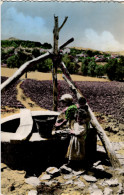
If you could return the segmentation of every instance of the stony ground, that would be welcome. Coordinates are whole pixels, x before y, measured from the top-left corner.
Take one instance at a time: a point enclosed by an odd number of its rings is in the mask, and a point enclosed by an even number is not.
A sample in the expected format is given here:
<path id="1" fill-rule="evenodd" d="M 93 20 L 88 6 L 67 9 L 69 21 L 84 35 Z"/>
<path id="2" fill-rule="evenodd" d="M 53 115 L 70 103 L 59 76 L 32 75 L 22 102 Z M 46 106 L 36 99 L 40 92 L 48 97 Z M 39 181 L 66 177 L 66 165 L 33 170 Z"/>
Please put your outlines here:
<path id="1" fill-rule="evenodd" d="M 107 159 L 97 159 L 93 166 L 89 170 L 77 169 L 71 169 L 66 166 L 60 167 L 59 169 L 55 167 L 50 168 L 45 171 L 38 177 L 35 175 L 28 177 L 24 170 L 18 171 L 20 170 L 14 170 L 10 169 L 6 164 L 1 163 L 1 195 L 33 195 L 40 194 L 49 195 L 53 194 L 57 195 L 61 194 L 62 195 L 94 195 L 111 195 L 124 194 L 124 150 L 124 139 L 123 124 L 118 122 L 112 115 L 105 115 L 99 112 L 94 112 L 103 127 L 111 142 L 121 163 L 122 167 L 121 169 L 115 169 L 110 166 Z M 40 107 L 38 105 L 29 98 L 29 99 L 24 95 L 19 87 L 21 83 L 17 83 L 17 90 L 21 94 L 17 96 L 17 100 L 21 102 L 26 108 L 35 109 L 45 109 Z M 19 112 L 19 108 L 14 108 L 5 106 L 5 110 L 2 113 L 2 117 L 4 117 L 14 113 Z M 97 140 L 97 150 L 105 153 L 104 149 L 100 140 Z M 76 77 L 77 81 L 80 81 L 80 78 Z M 46 75 L 44 79 L 45 81 Z"/>

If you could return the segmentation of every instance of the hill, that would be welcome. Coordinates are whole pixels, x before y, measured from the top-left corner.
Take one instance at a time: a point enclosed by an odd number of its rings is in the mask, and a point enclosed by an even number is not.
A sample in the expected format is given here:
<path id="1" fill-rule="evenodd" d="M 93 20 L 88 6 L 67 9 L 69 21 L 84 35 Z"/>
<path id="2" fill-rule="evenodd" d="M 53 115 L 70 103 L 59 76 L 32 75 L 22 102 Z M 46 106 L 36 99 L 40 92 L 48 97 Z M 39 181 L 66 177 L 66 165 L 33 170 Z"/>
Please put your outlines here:
<path id="1" fill-rule="evenodd" d="M 25 47 L 31 48 L 38 47 L 47 49 L 51 49 L 52 48 L 51 44 L 47 43 L 40 44 L 42 43 L 39 42 L 32 41 L 26 40 L 20 40 L 16 38 L 12 37 L 9 37 L 11 38 L 5 40 L 1 40 L 1 47 L 4 48 L 8 47 L 12 47 L 16 48 L 20 46 Z"/>

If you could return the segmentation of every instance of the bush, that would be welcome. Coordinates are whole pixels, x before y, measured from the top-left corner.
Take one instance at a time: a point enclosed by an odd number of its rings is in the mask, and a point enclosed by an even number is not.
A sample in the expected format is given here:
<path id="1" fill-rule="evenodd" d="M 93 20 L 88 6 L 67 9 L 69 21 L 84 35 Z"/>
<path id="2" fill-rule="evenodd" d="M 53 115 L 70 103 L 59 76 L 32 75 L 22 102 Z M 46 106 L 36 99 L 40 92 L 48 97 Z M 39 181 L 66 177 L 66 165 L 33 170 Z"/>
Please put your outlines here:
<path id="1" fill-rule="evenodd" d="M 124 78 L 124 56 L 122 56 L 118 62 L 117 64 L 116 71 L 116 80 L 119 80 L 117 81 L 121 80 L 121 82 Z"/>
<path id="2" fill-rule="evenodd" d="M 89 62 L 88 67 L 88 75 L 94 77 L 96 76 L 96 71 L 95 71 L 97 66 L 96 62 L 92 60 L 92 61 Z"/>
<path id="3" fill-rule="evenodd" d="M 47 59 L 43 61 L 38 64 L 37 65 L 36 69 L 40 72 L 47 72 L 51 70 L 52 68 L 52 60 L 48 58 L 49 59 Z"/>
<path id="4" fill-rule="evenodd" d="M 116 59 L 110 59 L 106 65 L 106 71 L 107 75 L 110 80 L 115 80 L 119 81 L 123 80 L 124 76 L 124 57 L 122 56 L 119 61 L 115 58 Z"/>
<path id="5" fill-rule="evenodd" d="M 17 55 L 14 55 L 8 58 L 7 61 L 7 66 L 10 68 L 18 68 L 26 62 L 32 59 L 32 57 L 28 55 L 27 55 L 24 53 L 20 51 L 19 51 Z"/>
<path id="6" fill-rule="evenodd" d="M 101 65 L 96 65 L 95 72 L 97 77 L 98 76 L 103 76 L 105 73 L 105 66 Z"/>
<path id="7" fill-rule="evenodd" d="M 7 66 L 10 68 L 14 68 L 18 67 L 18 59 L 17 55 L 14 55 L 10 57 L 7 59 Z"/>
<path id="8" fill-rule="evenodd" d="M 116 74 L 116 72 L 117 62 L 118 64 L 117 59 L 110 59 L 106 65 L 106 71 L 107 75 L 110 80 L 115 80 Z"/>
<path id="9" fill-rule="evenodd" d="M 40 53 L 39 49 L 33 49 L 32 54 L 35 58 L 36 57 L 40 56 Z"/>
<path id="10" fill-rule="evenodd" d="M 84 58 L 82 61 L 81 70 L 83 75 L 86 76 L 88 75 L 88 65 L 90 61 L 90 58 Z"/>
<path id="11" fill-rule="evenodd" d="M 51 49 L 52 47 L 52 45 L 48 43 L 44 42 L 46 43 L 42 44 L 42 47 L 45 49 Z"/>
<path id="12" fill-rule="evenodd" d="M 79 65 L 75 62 L 73 60 L 72 56 L 70 56 L 67 54 L 65 54 L 62 59 L 62 60 L 65 64 L 70 74 L 73 74 L 78 73 Z"/>

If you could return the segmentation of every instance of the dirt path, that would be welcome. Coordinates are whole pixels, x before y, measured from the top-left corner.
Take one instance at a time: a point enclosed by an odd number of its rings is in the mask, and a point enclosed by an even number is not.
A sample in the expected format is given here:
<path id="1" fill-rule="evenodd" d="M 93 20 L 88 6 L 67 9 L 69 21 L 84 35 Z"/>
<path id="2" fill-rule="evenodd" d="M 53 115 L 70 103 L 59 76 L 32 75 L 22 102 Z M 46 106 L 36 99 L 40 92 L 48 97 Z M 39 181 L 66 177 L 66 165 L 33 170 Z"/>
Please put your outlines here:
<path id="1" fill-rule="evenodd" d="M 21 90 L 20 86 L 23 81 L 21 81 L 17 86 L 17 100 L 21 102 L 26 108 L 32 110 L 30 111 L 39 110 L 47 110 L 43 108 L 42 108 L 39 106 L 28 97 L 25 96 L 22 89 Z"/>

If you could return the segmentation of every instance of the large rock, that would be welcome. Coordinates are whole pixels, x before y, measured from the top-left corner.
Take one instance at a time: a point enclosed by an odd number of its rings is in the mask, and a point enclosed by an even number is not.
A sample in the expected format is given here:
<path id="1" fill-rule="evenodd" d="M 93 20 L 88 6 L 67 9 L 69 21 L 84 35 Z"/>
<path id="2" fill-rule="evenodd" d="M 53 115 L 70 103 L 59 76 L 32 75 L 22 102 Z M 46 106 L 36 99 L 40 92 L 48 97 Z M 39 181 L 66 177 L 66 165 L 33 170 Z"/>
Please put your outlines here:
<path id="1" fill-rule="evenodd" d="M 97 180 L 95 177 L 87 175 L 84 175 L 83 178 L 88 182 L 96 182 Z"/>
<path id="2" fill-rule="evenodd" d="M 80 188 L 84 188 L 85 186 L 85 185 L 82 181 L 78 179 L 77 181 L 74 181 L 74 185 L 76 185 Z"/>
<path id="3" fill-rule="evenodd" d="M 27 183 L 33 186 L 37 186 L 41 183 L 40 182 L 39 178 L 35 177 L 28 177 L 30 178 L 26 178 L 25 181 Z"/>
<path id="4" fill-rule="evenodd" d="M 99 165 L 95 167 L 97 169 L 101 171 L 104 171 L 104 169 L 102 165 Z"/>
<path id="5" fill-rule="evenodd" d="M 36 190 L 32 190 L 28 192 L 28 195 L 37 195 L 37 191 Z"/>
<path id="6" fill-rule="evenodd" d="M 46 174 L 47 173 L 43 174 L 39 177 L 40 181 L 49 180 L 52 178 L 52 175 Z"/>
<path id="7" fill-rule="evenodd" d="M 65 182 L 65 185 L 73 184 L 74 183 L 73 180 L 69 180 Z"/>
<path id="8" fill-rule="evenodd" d="M 109 179 L 111 180 L 106 180 L 105 183 L 112 187 L 115 187 L 119 185 L 119 183 L 117 179 Z"/>
<path id="9" fill-rule="evenodd" d="M 83 174 L 84 174 L 85 171 L 74 171 L 73 169 L 73 173 L 75 176 L 79 176 Z"/>
<path id="10" fill-rule="evenodd" d="M 49 174 L 53 176 L 59 176 L 60 174 L 60 170 L 58 168 L 54 167 L 50 167 L 46 169 L 46 173 Z"/>
<path id="11" fill-rule="evenodd" d="M 90 194 L 91 195 L 103 195 L 103 194 L 102 190 L 98 189 L 94 189 Z"/>
<path id="12" fill-rule="evenodd" d="M 107 187 L 104 189 L 104 195 L 112 195 L 113 193 L 112 189 L 111 189 Z"/>
<path id="13" fill-rule="evenodd" d="M 63 173 L 68 174 L 72 172 L 72 169 L 68 167 L 65 165 L 64 165 L 60 167 L 60 171 Z"/>
<path id="14" fill-rule="evenodd" d="M 66 176 L 65 174 L 63 178 L 66 179 L 64 180 L 71 179 L 73 176 L 73 174 L 67 174 Z"/>

